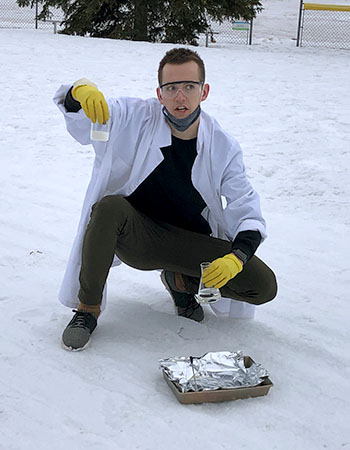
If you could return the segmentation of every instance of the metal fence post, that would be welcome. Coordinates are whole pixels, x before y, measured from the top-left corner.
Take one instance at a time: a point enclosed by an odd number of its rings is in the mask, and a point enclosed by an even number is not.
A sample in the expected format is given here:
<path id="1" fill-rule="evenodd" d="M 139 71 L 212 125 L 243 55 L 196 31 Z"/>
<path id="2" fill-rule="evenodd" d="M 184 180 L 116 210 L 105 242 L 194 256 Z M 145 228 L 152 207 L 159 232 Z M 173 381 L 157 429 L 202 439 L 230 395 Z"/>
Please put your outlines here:
<path id="1" fill-rule="evenodd" d="M 252 45 L 252 41 L 253 29 L 253 19 L 250 20 L 250 25 L 249 40 L 249 45 Z"/>
<path id="2" fill-rule="evenodd" d="M 38 29 L 38 1 L 36 0 L 35 5 L 35 29 Z"/>
<path id="3" fill-rule="evenodd" d="M 296 46 L 298 47 L 300 44 L 300 40 L 301 24 L 302 12 L 303 4 L 303 0 L 300 0 L 299 15 L 298 24 L 297 37 L 297 41 Z"/>

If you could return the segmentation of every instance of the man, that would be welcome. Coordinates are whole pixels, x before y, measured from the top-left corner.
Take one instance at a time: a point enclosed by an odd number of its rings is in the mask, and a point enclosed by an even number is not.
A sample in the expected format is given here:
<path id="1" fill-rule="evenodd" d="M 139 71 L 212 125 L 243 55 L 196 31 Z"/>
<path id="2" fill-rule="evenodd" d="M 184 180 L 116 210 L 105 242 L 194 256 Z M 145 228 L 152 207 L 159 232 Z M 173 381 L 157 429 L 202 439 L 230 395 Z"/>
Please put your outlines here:
<path id="1" fill-rule="evenodd" d="M 106 282 L 110 267 L 121 262 L 140 270 L 162 269 L 161 280 L 172 297 L 178 315 L 200 322 L 204 317 L 203 309 L 193 298 L 198 289 L 201 262 L 210 260 L 211 264 L 204 274 L 205 285 L 220 288 L 222 296 L 258 305 L 274 299 L 277 291 L 276 279 L 272 271 L 254 254 L 261 241 L 266 237 L 264 220 L 261 216 L 259 198 L 246 177 L 241 150 L 237 142 L 223 130 L 213 118 L 201 110 L 200 104 L 209 96 L 209 86 L 205 81 L 204 63 L 197 53 L 185 48 L 174 48 L 166 53 L 159 65 L 157 99 L 118 98 L 107 101 L 94 83 L 84 79 L 60 88 L 53 99 L 65 117 L 68 131 L 80 144 L 92 144 L 96 154 L 93 173 L 84 202 L 81 219 L 60 292 L 60 299 L 66 306 L 75 307 L 75 314 L 63 333 L 62 344 L 67 350 L 81 350 L 87 346 L 106 298 Z M 90 136 L 91 122 L 110 123 L 109 142 L 92 142 Z"/>

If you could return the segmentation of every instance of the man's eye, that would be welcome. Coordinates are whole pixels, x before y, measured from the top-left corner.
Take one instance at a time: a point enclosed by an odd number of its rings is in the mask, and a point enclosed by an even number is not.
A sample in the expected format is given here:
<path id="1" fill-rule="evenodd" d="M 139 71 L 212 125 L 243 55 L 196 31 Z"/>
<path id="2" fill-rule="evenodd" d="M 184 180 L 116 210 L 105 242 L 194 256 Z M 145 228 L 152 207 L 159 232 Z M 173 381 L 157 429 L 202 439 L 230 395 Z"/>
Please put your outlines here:
<path id="1" fill-rule="evenodd" d="M 170 85 L 166 87 L 166 89 L 169 93 L 170 92 L 174 91 L 175 87 L 174 85 Z"/>
<path id="2" fill-rule="evenodd" d="M 195 87 L 195 85 L 193 84 L 186 84 L 185 87 L 185 89 L 189 91 L 194 89 Z"/>

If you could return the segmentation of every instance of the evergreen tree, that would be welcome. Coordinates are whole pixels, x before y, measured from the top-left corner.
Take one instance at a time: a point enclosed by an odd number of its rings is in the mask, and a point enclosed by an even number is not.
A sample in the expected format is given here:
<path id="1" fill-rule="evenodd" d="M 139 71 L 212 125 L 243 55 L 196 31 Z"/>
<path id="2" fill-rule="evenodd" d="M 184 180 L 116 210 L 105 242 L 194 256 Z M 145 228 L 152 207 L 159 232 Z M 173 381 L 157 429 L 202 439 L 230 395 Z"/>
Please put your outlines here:
<path id="1" fill-rule="evenodd" d="M 210 21 L 221 22 L 225 20 L 240 19 L 249 20 L 262 10 L 261 0 L 147 0 L 37 0 L 43 7 L 38 19 L 50 18 L 50 7 L 57 7 L 63 10 L 65 18 L 62 33 L 82 36 L 87 34 L 93 37 L 99 37 L 157 42 L 168 42 L 197 45 L 199 33 L 210 32 Z M 18 6 L 35 6 L 35 0 L 17 0 Z"/>

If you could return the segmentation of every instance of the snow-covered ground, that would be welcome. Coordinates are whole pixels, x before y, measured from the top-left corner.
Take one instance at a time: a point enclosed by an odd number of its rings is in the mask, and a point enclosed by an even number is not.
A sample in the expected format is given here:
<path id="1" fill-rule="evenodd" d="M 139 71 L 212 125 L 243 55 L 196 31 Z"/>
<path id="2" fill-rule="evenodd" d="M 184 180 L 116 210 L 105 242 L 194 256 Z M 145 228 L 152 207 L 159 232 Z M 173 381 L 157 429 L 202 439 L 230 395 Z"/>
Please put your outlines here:
<path id="1" fill-rule="evenodd" d="M 59 85 L 85 76 L 95 81 L 106 96 L 126 95 L 148 97 L 155 94 L 157 64 L 170 45 L 129 42 L 54 35 L 52 31 L 0 30 L 1 129 L 0 134 L 1 215 L 0 220 L 0 327 L 1 331 L 0 352 L 0 450 L 71 450 L 178 449 L 339 450 L 350 449 L 349 428 L 349 329 L 350 245 L 349 188 L 350 148 L 349 51 L 295 48 L 298 1 L 269 0 L 255 26 L 255 45 L 197 49 L 205 61 L 212 93 L 203 105 L 242 145 L 249 177 L 260 194 L 270 236 L 257 252 L 277 273 L 280 295 L 272 302 L 256 309 L 255 320 L 217 318 L 208 310 L 203 325 L 174 316 L 171 300 L 161 283 L 158 272 L 140 272 L 124 266 L 111 270 L 108 308 L 101 317 L 90 347 L 79 354 L 66 352 L 60 348 L 61 332 L 73 314 L 57 302 L 57 294 L 74 234 L 93 161 L 92 148 L 79 146 L 66 132 L 62 116 L 50 99 Z M 241 350 L 268 368 L 274 386 L 266 397 L 217 404 L 179 405 L 158 370 L 158 358 L 182 355 L 200 355 L 208 351 Z M 280 21 L 274 20 L 280 10 Z"/>

